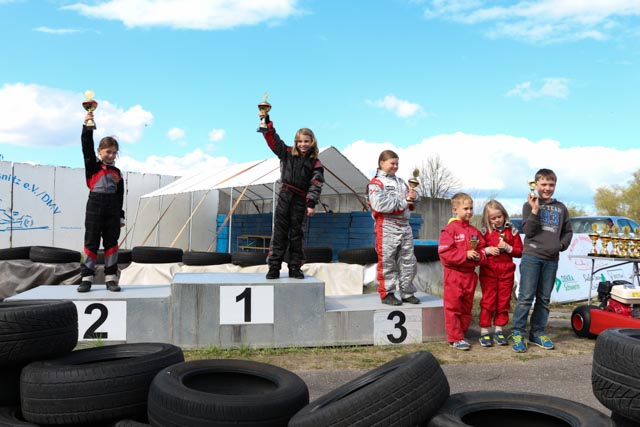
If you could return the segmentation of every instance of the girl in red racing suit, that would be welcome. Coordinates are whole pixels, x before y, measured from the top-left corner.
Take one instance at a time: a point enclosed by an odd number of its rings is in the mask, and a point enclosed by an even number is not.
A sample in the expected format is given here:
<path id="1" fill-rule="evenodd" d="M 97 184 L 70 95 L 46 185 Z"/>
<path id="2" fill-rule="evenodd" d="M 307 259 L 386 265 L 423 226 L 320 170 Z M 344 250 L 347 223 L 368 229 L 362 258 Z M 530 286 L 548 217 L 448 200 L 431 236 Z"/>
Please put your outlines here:
<path id="1" fill-rule="evenodd" d="M 502 204 L 494 200 L 489 200 L 484 207 L 482 233 L 487 245 L 485 252 L 487 256 L 487 264 L 480 266 L 480 285 L 482 290 L 481 305 L 479 320 L 481 331 L 479 340 L 482 347 L 491 347 L 494 341 L 497 345 L 507 345 L 508 343 L 502 329 L 509 321 L 510 302 L 514 283 L 515 265 L 512 258 L 522 256 L 523 244 L 517 229 L 510 224 L 508 214 Z M 489 329 L 494 324 L 495 328 L 492 341 Z"/>

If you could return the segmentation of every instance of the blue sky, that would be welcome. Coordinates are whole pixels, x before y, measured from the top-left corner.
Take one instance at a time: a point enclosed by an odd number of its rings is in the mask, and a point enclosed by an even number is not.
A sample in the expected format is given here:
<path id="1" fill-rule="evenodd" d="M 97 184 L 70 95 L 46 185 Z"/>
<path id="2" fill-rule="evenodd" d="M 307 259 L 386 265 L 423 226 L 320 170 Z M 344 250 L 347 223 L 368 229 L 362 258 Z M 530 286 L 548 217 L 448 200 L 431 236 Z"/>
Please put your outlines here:
<path id="1" fill-rule="evenodd" d="M 111 133 L 121 141 L 121 169 L 179 175 L 198 169 L 265 158 L 272 155 L 257 132 L 257 105 L 267 90 L 272 108 L 271 116 L 282 138 L 289 142 L 299 127 L 313 128 L 322 147 L 335 146 L 368 176 L 374 172 L 379 151 L 390 148 L 400 153 L 401 174 L 410 176 L 410 170 L 437 154 L 466 190 L 479 200 L 492 194 L 506 203 L 511 213 L 517 212 L 528 190 L 526 183 L 540 167 L 552 167 L 559 175 L 557 197 L 569 204 L 591 210 L 593 191 L 600 185 L 625 184 L 640 167 L 640 2 L 636 0 L 536 0 L 530 1 L 420 0 L 110 0 L 104 1 L 0 0 L 0 160 L 82 168 L 79 136 L 84 115 L 81 105 L 85 89 L 96 92 L 98 137 Z"/>

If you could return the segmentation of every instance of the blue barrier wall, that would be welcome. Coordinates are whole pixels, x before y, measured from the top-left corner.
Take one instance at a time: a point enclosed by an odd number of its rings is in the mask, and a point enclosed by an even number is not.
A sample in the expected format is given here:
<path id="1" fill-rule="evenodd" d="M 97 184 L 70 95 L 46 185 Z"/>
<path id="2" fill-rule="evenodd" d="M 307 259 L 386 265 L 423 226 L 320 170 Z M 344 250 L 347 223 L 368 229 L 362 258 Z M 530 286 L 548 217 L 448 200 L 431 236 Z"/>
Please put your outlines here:
<path id="1" fill-rule="evenodd" d="M 308 219 L 305 229 L 305 245 L 311 247 L 331 247 L 333 251 L 333 256 L 336 260 L 339 249 L 348 248 L 373 247 L 375 243 L 374 222 L 370 212 L 352 212 L 350 213 L 319 213 Z M 231 252 L 247 249 L 241 246 L 262 246 L 261 240 L 253 238 L 249 240 L 240 236 L 270 236 L 272 232 L 272 217 L 270 212 L 266 214 L 234 215 L 232 219 Z M 227 252 L 229 240 L 229 228 L 227 223 L 218 236 L 217 247 L 217 252 Z M 420 229 L 424 223 L 421 215 L 413 214 L 410 220 L 414 238 L 418 238 Z M 225 213 L 217 216 L 217 230 L 219 230 L 226 217 Z"/>

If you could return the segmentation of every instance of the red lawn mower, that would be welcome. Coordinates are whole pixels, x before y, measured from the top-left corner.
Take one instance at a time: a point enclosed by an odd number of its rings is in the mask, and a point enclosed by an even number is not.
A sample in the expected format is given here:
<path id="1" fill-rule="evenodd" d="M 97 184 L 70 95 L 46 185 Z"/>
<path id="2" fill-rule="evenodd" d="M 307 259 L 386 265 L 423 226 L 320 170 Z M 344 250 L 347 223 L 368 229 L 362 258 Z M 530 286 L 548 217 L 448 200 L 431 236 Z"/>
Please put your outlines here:
<path id="1" fill-rule="evenodd" d="M 576 307 L 572 312 L 571 325 L 577 336 L 581 337 L 594 338 L 605 330 L 611 328 L 640 328 L 640 287 L 624 280 L 616 280 L 612 282 L 604 281 L 598 283 L 598 295 L 599 305 L 585 305 Z"/>

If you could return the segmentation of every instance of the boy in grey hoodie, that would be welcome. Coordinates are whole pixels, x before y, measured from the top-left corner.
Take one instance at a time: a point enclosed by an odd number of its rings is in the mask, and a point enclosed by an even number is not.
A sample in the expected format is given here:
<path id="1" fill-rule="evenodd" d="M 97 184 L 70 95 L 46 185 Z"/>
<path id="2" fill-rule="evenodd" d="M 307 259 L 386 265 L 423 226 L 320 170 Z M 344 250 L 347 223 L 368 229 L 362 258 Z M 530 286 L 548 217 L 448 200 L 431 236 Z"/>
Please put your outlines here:
<path id="1" fill-rule="evenodd" d="M 545 349 L 554 349 L 554 344 L 544 333 L 548 320 L 550 298 L 555 282 L 560 252 L 568 248 L 573 235 L 567 206 L 553 198 L 557 180 L 556 174 L 551 169 L 540 169 L 535 176 L 537 195 L 530 192 L 527 201 L 523 206 L 523 233 L 525 237 L 522 259 L 520 265 L 520 282 L 516 306 L 512 319 L 512 330 L 513 350 L 520 353 L 527 352 L 527 345 L 524 339 L 530 308 L 534 305 L 530 320 L 529 341 Z"/>

